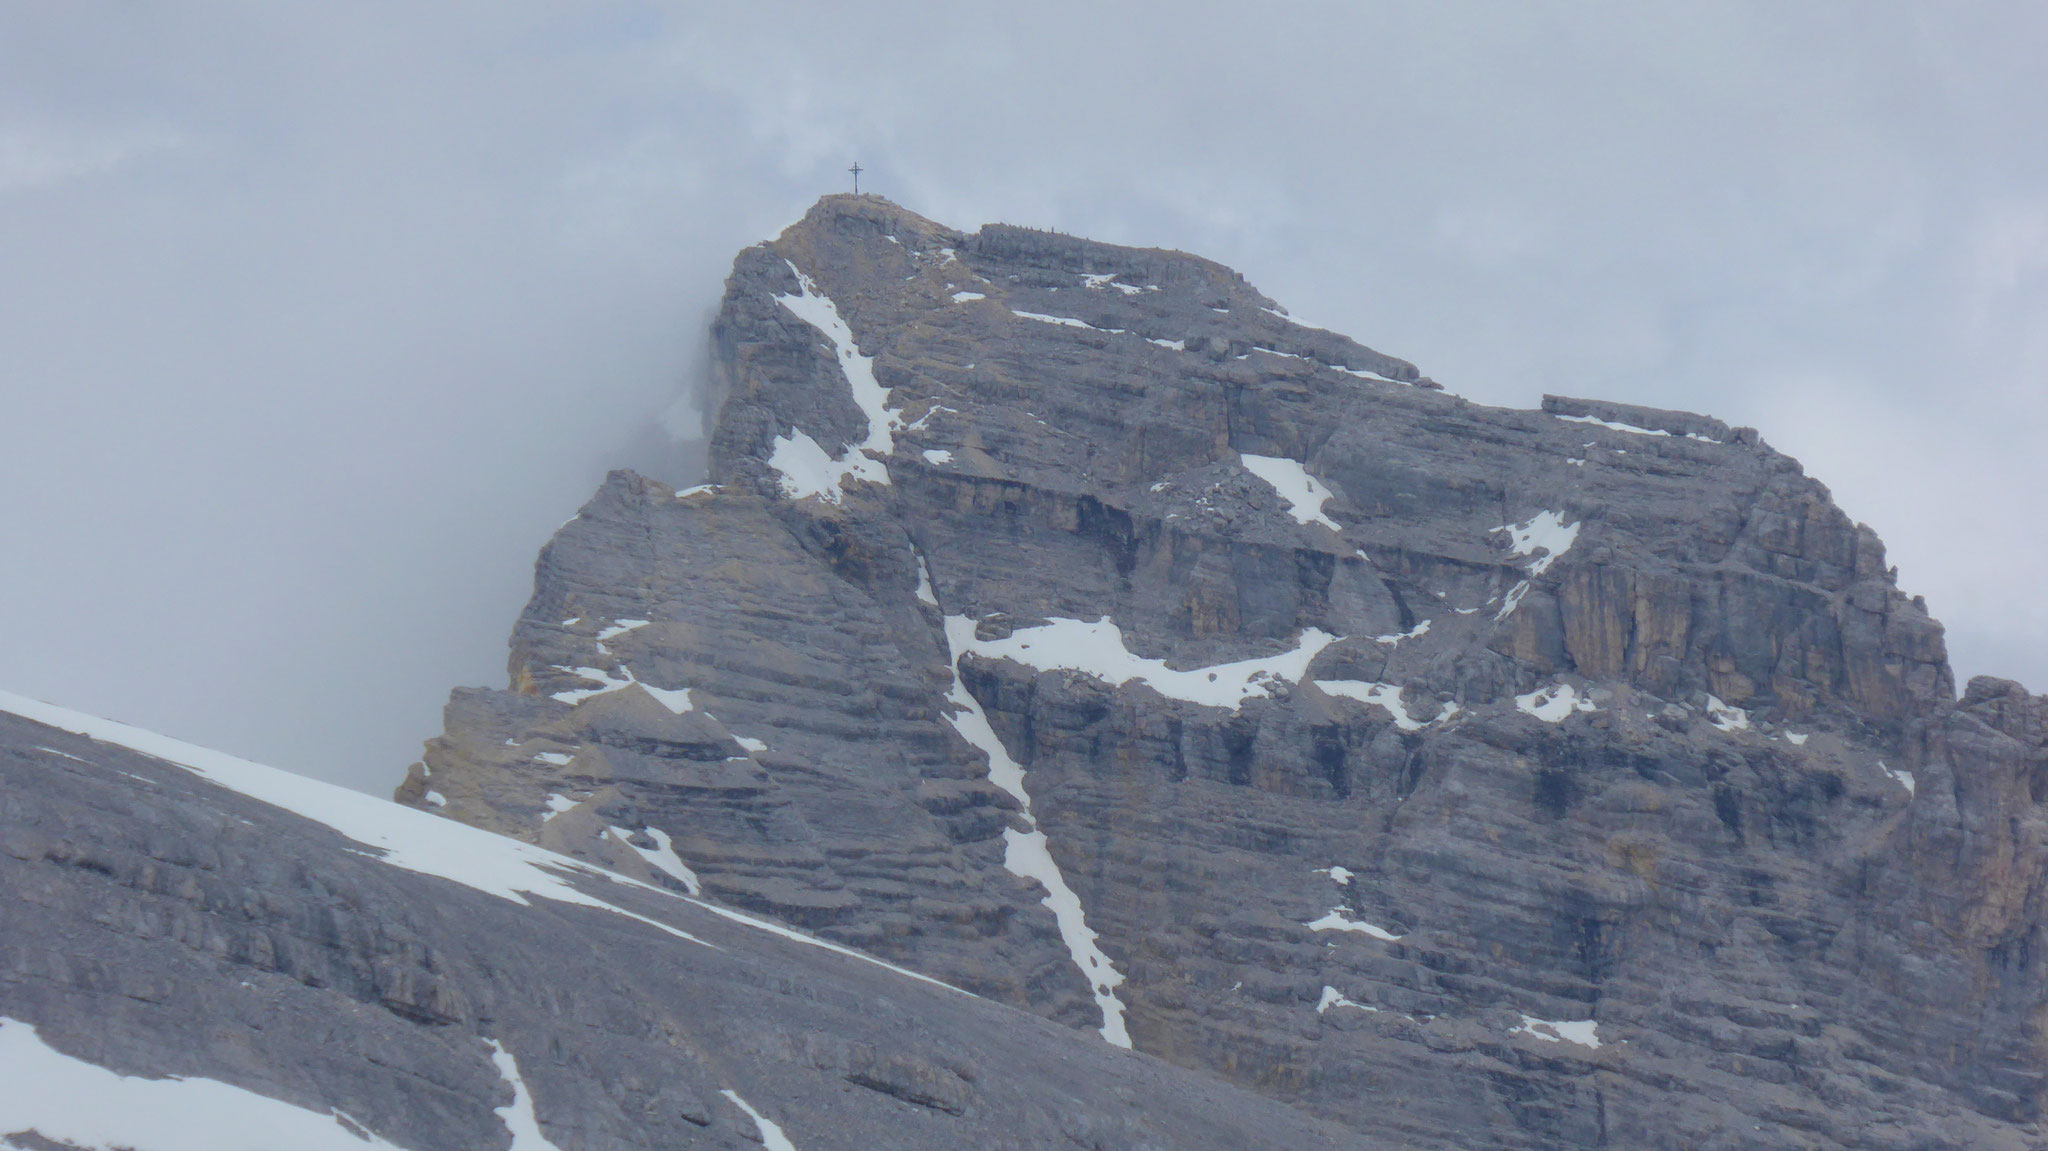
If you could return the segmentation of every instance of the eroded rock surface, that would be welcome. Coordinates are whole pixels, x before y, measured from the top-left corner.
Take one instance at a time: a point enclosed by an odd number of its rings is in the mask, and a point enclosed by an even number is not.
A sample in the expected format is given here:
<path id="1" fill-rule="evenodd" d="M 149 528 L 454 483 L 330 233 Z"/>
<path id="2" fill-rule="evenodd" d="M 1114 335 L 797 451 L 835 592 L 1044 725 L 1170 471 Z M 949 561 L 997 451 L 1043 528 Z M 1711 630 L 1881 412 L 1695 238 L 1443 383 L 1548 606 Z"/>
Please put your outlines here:
<path id="1" fill-rule="evenodd" d="M 1551 396 L 1539 412 L 1485 408 L 1442 390 L 1407 363 L 1302 323 L 1214 262 L 1002 226 L 963 235 L 873 197 L 829 197 L 778 239 L 739 254 L 718 321 L 712 484 L 682 490 L 619 472 L 546 549 L 512 643 L 509 690 L 460 690 L 402 801 L 790 921 L 985 995 L 1248 1087 L 1392 1144 L 1427 1148 L 2039 1146 L 2048 953 L 2041 936 L 2048 706 L 2015 685 L 1979 680 L 1956 702 L 1939 625 L 1897 585 L 1879 540 L 1755 432 L 1696 415 Z"/>
<path id="2" fill-rule="evenodd" d="M 1374 1144 L 1276 1103 L 1054 1024 L 732 915 L 719 906 L 620 881 L 514 842 L 350 792 L 188 748 L 148 754 L 19 716 L 0 696 L 0 1090 L 0 1147 L 395 1149 L 420 1151 L 612 1151 L 616 1149 L 959 1149 L 1369 1148 Z"/>

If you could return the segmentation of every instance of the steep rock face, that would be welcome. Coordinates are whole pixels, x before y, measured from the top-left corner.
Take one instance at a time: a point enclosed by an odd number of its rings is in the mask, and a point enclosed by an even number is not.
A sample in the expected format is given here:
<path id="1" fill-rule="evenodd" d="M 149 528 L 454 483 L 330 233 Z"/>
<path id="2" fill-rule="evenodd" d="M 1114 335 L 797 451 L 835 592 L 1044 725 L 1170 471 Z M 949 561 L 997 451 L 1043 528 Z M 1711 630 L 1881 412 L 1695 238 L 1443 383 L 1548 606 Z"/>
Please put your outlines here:
<path id="1" fill-rule="evenodd" d="M 666 842 L 705 889 L 991 996 L 1262 1091 L 1372 1135 L 1419 1147 L 2031 1146 L 2042 1101 L 2042 706 L 2018 687 L 1979 680 L 1958 706 L 1938 624 L 1896 586 L 1879 540 L 1755 432 L 1696 415 L 1550 396 L 1540 412 L 1484 408 L 1442 391 L 1411 365 L 1292 319 L 1228 270 L 1198 258 L 993 225 L 962 235 L 873 197 L 830 197 L 777 240 L 740 253 L 718 321 L 713 483 L 681 492 L 620 472 L 547 548 L 512 645 L 510 691 L 462 691 L 400 799 L 661 881 L 647 849 Z"/>
<path id="2" fill-rule="evenodd" d="M 1275 1103 L 1066 1029 L 694 900 L 630 884 L 523 845 L 367 797 L 46 707 L 26 707 L 0 697 L 0 1147 L 238 1147 L 498 1151 L 665 1149 L 1049 1148 L 1365 1148 L 1369 1143 Z"/>

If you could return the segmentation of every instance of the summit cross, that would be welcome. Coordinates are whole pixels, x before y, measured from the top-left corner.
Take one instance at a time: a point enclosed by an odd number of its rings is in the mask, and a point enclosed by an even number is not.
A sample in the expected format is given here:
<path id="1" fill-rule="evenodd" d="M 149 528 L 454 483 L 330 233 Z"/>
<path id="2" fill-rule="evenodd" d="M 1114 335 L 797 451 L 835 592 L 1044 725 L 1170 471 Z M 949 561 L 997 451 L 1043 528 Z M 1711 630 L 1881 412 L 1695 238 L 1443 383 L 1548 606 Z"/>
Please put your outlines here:
<path id="1" fill-rule="evenodd" d="M 862 170 L 856 161 L 849 170 L 853 177 L 853 193 L 858 196 L 858 177 Z"/>

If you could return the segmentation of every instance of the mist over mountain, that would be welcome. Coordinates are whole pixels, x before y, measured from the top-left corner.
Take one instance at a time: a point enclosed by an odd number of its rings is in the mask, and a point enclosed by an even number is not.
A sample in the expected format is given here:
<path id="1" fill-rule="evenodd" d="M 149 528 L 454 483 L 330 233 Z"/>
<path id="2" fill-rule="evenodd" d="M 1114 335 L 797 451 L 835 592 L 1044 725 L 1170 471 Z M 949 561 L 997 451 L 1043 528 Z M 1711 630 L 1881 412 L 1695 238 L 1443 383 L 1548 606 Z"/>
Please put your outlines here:
<path id="1" fill-rule="evenodd" d="M 0 683 L 380 793 L 432 732 L 446 685 L 494 683 L 504 660 L 502 624 L 529 594 L 525 561 L 613 467 L 672 479 L 652 421 L 702 383 L 703 334 L 734 250 L 777 233 L 861 161 L 869 187 L 938 220 L 1010 223 L 1202 253 L 1242 270 L 1290 311 L 1395 350 L 1478 402 L 1533 408 L 1544 394 L 1599 396 L 1755 425 L 1826 480 L 1846 513 L 1881 530 L 1906 581 L 1944 621 L 1958 670 L 2044 681 L 2048 607 L 2031 586 L 2048 544 L 2021 525 L 2040 486 L 2047 248 L 2039 8 L 2008 2 L 1934 14 L 1917 4 L 1520 6 L 1509 12 L 1364 4 L 1269 12 L 1037 5 L 1026 11 L 887 4 L 843 12 L 775 2 L 732 8 L 523 2 L 433 9 L 371 3 L 312 10 L 243 3 L 158 11 L 95 3 L 15 6 L 0 14 L 1 484 L 11 545 L 0 552 Z"/>

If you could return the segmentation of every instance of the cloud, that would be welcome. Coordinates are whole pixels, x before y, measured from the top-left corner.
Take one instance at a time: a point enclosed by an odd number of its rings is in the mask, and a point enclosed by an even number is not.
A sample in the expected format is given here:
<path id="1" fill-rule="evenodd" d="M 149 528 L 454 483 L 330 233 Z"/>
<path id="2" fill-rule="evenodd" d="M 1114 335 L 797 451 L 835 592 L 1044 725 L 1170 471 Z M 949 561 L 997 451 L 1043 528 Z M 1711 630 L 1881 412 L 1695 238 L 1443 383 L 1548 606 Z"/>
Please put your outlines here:
<path id="1" fill-rule="evenodd" d="M 114 133 L 54 130 L 23 125 L 0 125 L 0 195 L 31 189 L 45 188 L 80 179 L 107 174 L 150 154 L 180 148 L 186 142 L 176 134 L 143 128 Z"/>
<path id="2" fill-rule="evenodd" d="M 1796 453 L 1888 541 L 1905 583 L 1948 621 L 1958 665 L 2048 684 L 2032 494 L 2048 487 L 2040 452 L 2048 343 L 2046 79 L 2027 49 L 2048 31 L 2048 10 L 2011 2 L 1933 18 L 1908 3 L 1525 5 L 925 5 L 515 3 L 11 7 L 0 15 L 0 478 L 9 547 L 0 553 L 0 684 L 375 790 L 387 787 L 429 734 L 450 684 L 503 682 L 504 636 L 527 594 L 534 551 L 619 462 L 688 480 L 689 391 L 703 371 L 705 326 L 735 251 L 781 229 L 860 160 L 865 186 L 961 228 L 998 219 L 1220 258 L 1291 309 L 1403 357 L 1476 400 L 1530 406 L 1546 390 L 1713 411 Z"/>

